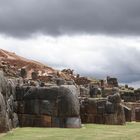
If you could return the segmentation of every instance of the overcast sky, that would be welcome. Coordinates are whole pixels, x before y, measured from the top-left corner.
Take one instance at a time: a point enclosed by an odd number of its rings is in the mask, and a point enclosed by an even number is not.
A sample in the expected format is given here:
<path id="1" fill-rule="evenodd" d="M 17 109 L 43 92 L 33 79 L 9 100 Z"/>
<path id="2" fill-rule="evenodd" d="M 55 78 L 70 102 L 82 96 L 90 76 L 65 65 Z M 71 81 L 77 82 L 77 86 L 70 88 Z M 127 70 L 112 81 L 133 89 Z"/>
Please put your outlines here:
<path id="1" fill-rule="evenodd" d="M 108 76 L 106 75 L 117 76 L 120 82 L 133 83 L 140 81 L 140 37 L 140 0 L 0 0 L 0 48 L 12 51 L 22 56 L 40 61 L 58 69 L 67 68 L 71 68 L 76 70 L 76 72 L 81 74 L 101 78 Z"/>

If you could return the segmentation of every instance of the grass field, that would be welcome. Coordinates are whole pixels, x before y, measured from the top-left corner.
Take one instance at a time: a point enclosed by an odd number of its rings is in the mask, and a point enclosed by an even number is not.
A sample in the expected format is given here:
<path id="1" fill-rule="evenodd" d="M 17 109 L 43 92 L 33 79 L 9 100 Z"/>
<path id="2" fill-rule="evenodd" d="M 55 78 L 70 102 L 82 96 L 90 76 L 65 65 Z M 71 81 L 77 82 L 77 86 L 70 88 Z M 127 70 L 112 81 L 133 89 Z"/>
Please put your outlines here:
<path id="1" fill-rule="evenodd" d="M 140 123 L 128 123 L 124 126 L 118 126 L 104 125 L 88 124 L 84 125 L 81 129 L 73 129 L 55 128 L 18 128 L 4 135 L 2 135 L 0 136 L 0 140 L 140 140 Z"/>

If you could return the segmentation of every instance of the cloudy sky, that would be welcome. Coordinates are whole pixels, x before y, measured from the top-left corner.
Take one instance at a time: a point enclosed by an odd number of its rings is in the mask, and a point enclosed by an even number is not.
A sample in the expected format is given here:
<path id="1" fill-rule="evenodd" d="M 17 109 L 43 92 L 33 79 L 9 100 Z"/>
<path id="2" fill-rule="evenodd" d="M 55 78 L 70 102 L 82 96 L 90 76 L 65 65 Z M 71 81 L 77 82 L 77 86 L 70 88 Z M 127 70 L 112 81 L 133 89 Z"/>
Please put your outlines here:
<path id="1" fill-rule="evenodd" d="M 140 80 L 140 9 L 140 0 L 0 0 L 0 48 L 11 51 L 28 58 L 38 60 L 55 68 L 59 69 L 68 68 L 75 69 L 76 72 L 80 74 L 99 78 L 103 78 L 109 75 L 118 77 L 120 82 L 125 83 L 138 84 Z"/>

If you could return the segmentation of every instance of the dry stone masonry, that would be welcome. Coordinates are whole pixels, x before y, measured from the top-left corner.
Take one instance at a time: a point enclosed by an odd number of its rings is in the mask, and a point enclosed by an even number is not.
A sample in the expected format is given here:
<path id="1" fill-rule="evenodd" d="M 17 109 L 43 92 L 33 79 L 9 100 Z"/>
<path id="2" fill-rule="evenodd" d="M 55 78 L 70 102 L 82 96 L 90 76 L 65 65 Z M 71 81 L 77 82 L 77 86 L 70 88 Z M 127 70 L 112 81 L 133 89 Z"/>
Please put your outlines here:
<path id="1" fill-rule="evenodd" d="M 3 132 L 5 132 L 11 130 L 12 128 L 16 128 L 18 125 L 18 117 L 16 113 L 17 107 L 17 103 L 15 97 L 15 85 L 14 80 L 8 80 L 4 77 L 3 72 L 0 71 L 0 133 Z"/>
<path id="2" fill-rule="evenodd" d="M 82 123 L 94 123 L 103 124 L 120 125 L 124 125 L 126 121 L 140 121 L 140 89 L 135 89 L 127 85 L 123 86 L 119 86 L 117 78 L 111 77 L 109 76 L 105 79 L 91 79 L 86 77 L 82 77 L 78 74 L 74 74 L 74 71 L 70 69 L 65 69 L 61 71 L 58 71 L 51 68 L 43 65 L 37 62 L 27 60 L 20 57 L 12 53 L 2 50 L 0 50 L 0 117 L 0 133 L 7 132 L 13 128 L 20 127 L 49 127 L 72 128 L 80 128 Z"/>
<path id="3" fill-rule="evenodd" d="M 18 87 L 17 89 L 17 93 L 18 111 L 17 111 L 19 118 L 20 122 L 20 126 L 25 127 L 23 126 L 38 127 L 72 127 L 77 128 L 81 127 L 80 114 L 80 107 L 78 97 L 76 91 L 75 93 L 73 87 L 59 86 L 52 86 L 50 87 Z"/>

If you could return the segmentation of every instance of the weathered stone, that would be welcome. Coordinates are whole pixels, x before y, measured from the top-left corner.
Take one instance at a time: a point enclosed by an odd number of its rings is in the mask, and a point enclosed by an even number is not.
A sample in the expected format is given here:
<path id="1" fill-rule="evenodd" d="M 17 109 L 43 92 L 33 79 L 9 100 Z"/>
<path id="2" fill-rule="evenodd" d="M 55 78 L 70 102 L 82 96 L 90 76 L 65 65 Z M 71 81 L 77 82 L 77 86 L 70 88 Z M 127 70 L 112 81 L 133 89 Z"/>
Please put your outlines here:
<path id="1" fill-rule="evenodd" d="M 9 129 L 8 116 L 7 118 L 6 106 L 4 98 L 2 94 L 0 92 L 0 133 L 5 132 L 7 132 Z"/>
<path id="2" fill-rule="evenodd" d="M 14 129 L 15 128 L 19 126 L 19 122 L 18 115 L 15 113 L 13 113 L 12 125 Z"/>
<path id="3" fill-rule="evenodd" d="M 109 96 L 109 97 L 105 99 L 90 98 L 82 100 L 81 99 L 80 110 L 80 114 L 82 122 L 83 123 L 91 123 L 108 124 L 116 124 L 121 125 L 125 124 L 125 118 L 124 109 L 121 105 L 120 103 L 120 99 L 118 94 L 114 94 L 116 95 Z"/>
<path id="4" fill-rule="evenodd" d="M 135 110 L 136 122 L 140 122 L 140 108 L 136 108 Z"/>
<path id="5" fill-rule="evenodd" d="M 4 76 L 2 72 L 0 72 L 0 133 L 2 132 L 6 132 L 11 129 L 12 129 L 14 125 L 13 124 L 14 117 L 15 115 L 14 111 L 15 111 L 14 105 L 15 95 L 15 85 L 13 80 L 7 80 Z"/>
<path id="6" fill-rule="evenodd" d="M 107 79 L 107 84 L 112 87 L 118 87 L 118 83 L 117 78 L 111 77 L 108 76 Z"/>
<path id="7" fill-rule="evenodd" d="M 20 72 L 20 74 L 22 78 L 26 78 L 27 76 L 27 70 L 24 68 L 22 68 Z"/>
<path id="8" fill-rule="evenodd" d="M 68 117 L 70 118 L 66 118 L 66 122 L 65 127 L 68 128 L 80 128 L 81 126 L 81 119 L 78 117 Z"/>
<path id="9" fill-rule="evenodd" d="M 85 86 L 80 86 L 80 96 L 83 97 L 89 97 L 90 96 L 89 91 L 89 89 L 84 87 Z"/>
<path id="10" fill-rule="evenodd" d="M 116 94 L 108 96 L 108 101 L 112 103 L 120 103 L 121 102 L 121 98 L 119 93 L 116 93 Z"/>
<path id="11" fill-rule="evenodd" d="M 22 127 L 30 127 L 28 126 L 33 127 L 51 127 L 51 116 L 42 115 L 38 115 L 24 114 L 20 114 L 18 115 L 19 117 L 19 125 Z"/>
<path id="12" fill-rule="evenodd" d="M 37 116 L 46 116 L 59 117 L 60 119 L 65 118 L 65 119 L 71 117 L 79 117 L 80 113 L 79 101 L 78 96 L 78 92 L 77 88 L 73 85 L 64 85 L 62 86 L 41 87 L 30 87 L 28 88 L 22 87 L 17 90 L 18 91 L 17 95 L 18 93 L 17 99 L 19 99 L 18 104 L 18 113 L 20 114 L 19 117 L 20 124 L 24 125 L 23 123 L 24 121 L 25 123 L 25 126 L 39 126 L 39 124 L 37 123 L 32 124 L 37 118 Z M 41 126 L 45 126 L 41 122 L 44 121 L 42 117 L 38 119 L 40 120 L 40 127 Z M 22 90 L 24 91 L 20 92 L 18 92 Z M 31 118 L 28 118 L 28 114 L 29 116 Z M 63 121 L 64 125 L 65 127 L 65 123 Z"/>
<path id="13" fill-rule="evenodd" d="M 38 76 L 38 73 L 36 72 L 32 72 L 31 74 L 32 80 L 37 80 Z"/>
<path id="14" fill-rule="evenodd" d="M 107 101 L 105 107 L 107 115 L 108 114 L 114 114 L 115 112 L 115 104 L 111 103 L 112 102 Z"/>
<path id="15" fill-rule="evenodd" d="M 130 114 L 130 119 L 131 121 L 136 121 L 137 118 L 136 118 L 136 114 L 138 115 L 139 114 L 139 111 L 138 111 L 140 109 L 140 103 L 139 102 L 138 103 L 137 102 L 125 102 L 123 103 L 126 107 L 129 108 L 130 111 L 129 113 L 132 113 Z M 138 112 L 137 114 L 136 112 Z M 137 110 L 137 111 L 136 111 Z M 126 115 L 127 115 L 127 114 Z M 127 117 L 127 116 L 126 116 Z"/>
<path id="16" fill-rule="evenodd" d="M 100 88 L 98 86 L 90 85 L 90 97 L 96 98 L 96 97 L 100 96 L 101 98 L 102 93 Z"/>

